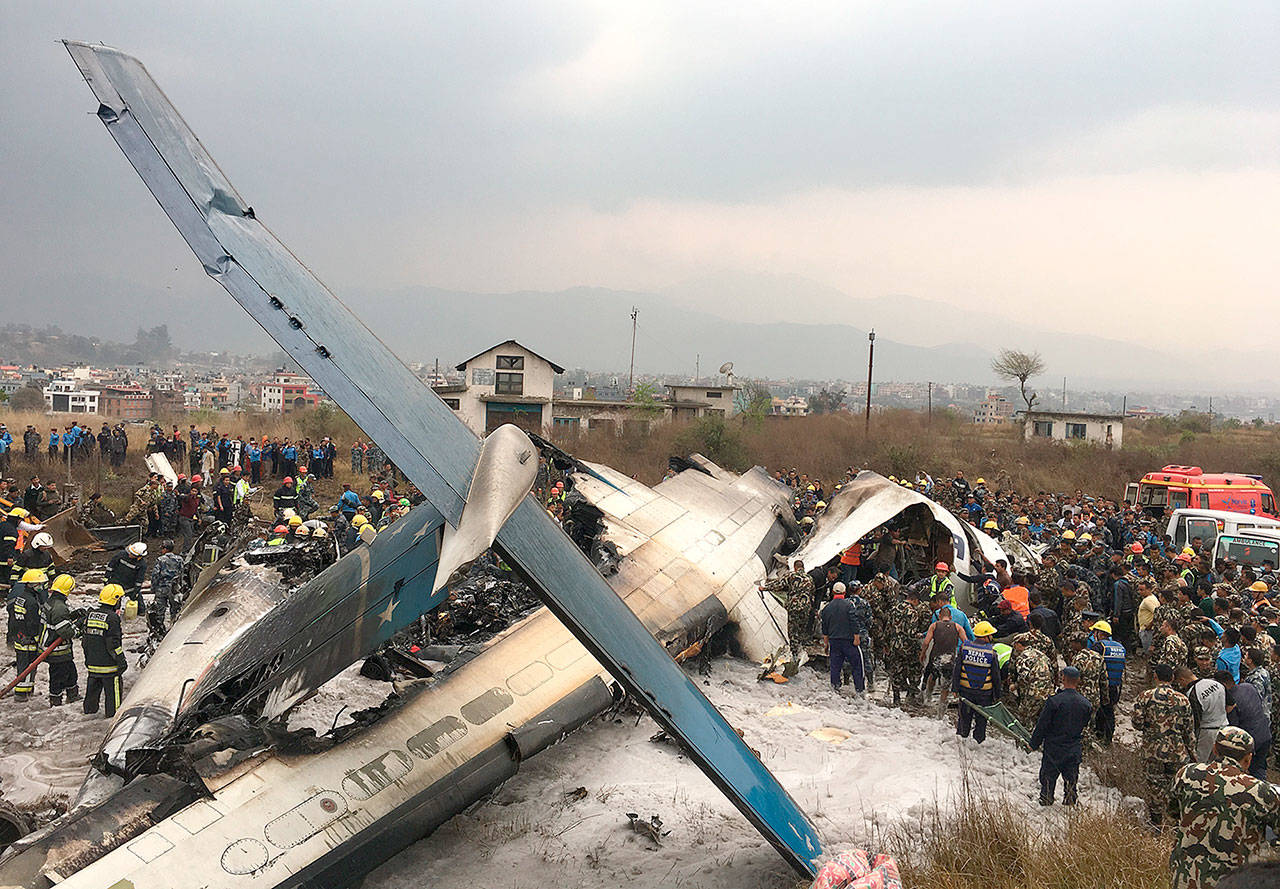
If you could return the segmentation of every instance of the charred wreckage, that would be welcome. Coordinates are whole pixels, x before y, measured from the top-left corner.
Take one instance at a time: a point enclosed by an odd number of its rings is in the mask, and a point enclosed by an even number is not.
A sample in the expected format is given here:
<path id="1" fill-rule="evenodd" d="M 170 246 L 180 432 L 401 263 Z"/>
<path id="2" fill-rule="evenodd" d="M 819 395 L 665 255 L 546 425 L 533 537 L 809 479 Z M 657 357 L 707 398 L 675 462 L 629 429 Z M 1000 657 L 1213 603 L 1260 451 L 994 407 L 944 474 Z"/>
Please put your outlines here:
<path id="1" fill-rule="evenodd" d="M 787 489 L 759 468 L 736 475 L 697 455 L 674 463 L 676 473 L 652 489 L 608 467 L 580 461 L 508 425 L 479 440 L 261 224 L 137 59 L 105 46 L 67 42 L 68 50 L 99 103 L 97 115 L 206 269 L 366 432 L 427 498 L 388 528 L 308 579 L 282 576 L 276 563 L 246 557 L 240 544 L 200 570 L 181 612 L 126 695 L 67 815 L 14 843 L 0 862 L 0 887 L 167 887 L 177 884 L 272 887 L 349 885 L 517 773 L 520 764 L 628 695 L 646 710 L 799 874 L 811 877 L 823 846 L 810 820 L 679 666 L 723 630 L 741 655 L 762 662 L 786 656 L 785 610 L 756 586 L 800 540 Z M 818 565 L 881 524 L 909 514 L 926 543 L 964 571 L 1000 546 L 924 498 L 867 471 L 836 495 L 798 553 Z M 371 655 L 415 672 L 380 706 L 323 735 L 286 729 L 286 716 L 338 673 Z M 530 495 L 541 456 L 572 480 L 563 531 Z M 435 635 L 414 659 L 392 644 L 400 633 Z"/>

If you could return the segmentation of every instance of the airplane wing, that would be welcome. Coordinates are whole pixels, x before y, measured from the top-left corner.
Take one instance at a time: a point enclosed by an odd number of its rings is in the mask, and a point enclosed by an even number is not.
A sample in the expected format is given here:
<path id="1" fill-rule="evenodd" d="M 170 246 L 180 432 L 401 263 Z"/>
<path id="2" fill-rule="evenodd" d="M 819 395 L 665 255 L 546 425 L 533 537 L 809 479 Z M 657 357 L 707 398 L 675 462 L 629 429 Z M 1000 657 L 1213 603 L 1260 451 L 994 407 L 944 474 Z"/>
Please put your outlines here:
<path id="1" fill-rule="evenodd" d="M 98 116 L 205 268 L 270 335 L 381 447 L 453 527 L 458 525 L 479 447 L 478 440 L 419 379 L 260 223 L 138 60 L 107 47 L 66 41 L 67 49 L 99 102 Z M 815 830 L 792 799 L 553 521 L 531 498 L 525 498 L 499 534 L 495 546 L 610 674 L 646 707 L 655 720 L 681 741 L 691 758 L 800 874 L 811 878 L 821 848 Z"/>

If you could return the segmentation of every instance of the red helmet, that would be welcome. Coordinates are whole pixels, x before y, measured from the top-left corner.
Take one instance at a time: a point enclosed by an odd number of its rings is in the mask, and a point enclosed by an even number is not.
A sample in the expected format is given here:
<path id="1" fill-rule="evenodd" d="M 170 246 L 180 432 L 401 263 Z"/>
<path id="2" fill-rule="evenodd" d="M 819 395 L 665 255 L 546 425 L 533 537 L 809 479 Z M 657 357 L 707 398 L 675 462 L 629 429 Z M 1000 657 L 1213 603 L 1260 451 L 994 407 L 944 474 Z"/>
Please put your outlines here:
<path id="1" fill-rule="evenodd" d="M 1135 542 L 1130 545 L 1130 551 L 1135 554 L 1139 554 L 1143 553 L 1144 549 L 1140 542 Z"/>
<path id="2" fill-rule="evenodd" d="M 288 532 L 288 528 L 284 525 L 278 525 L 273 528 L 273 533 L 278 534 L 285 534 Z"/>
<path id="3" fill-rule="evenodd" d="M 177 477 L 178 480 L 184 480 L 188 477 L 184 474 L 178 474 Z"/>
<path id="4" fill-rule="evenodd" d="M 292 477 L 285 477 L 283 480 L 283 484 L 288 485 L 293 483 L 293 481 Z"/>
<path id="5" fill-rule="evenodd" d="M 194 483 L 202 483 L 202 475 L 196 474 L 191 477 L 191 481 Z"/>
<path id="6" fill-rule="evenodd" d="M 940 561 L 935 564 L 935 571 L 950 571 L 950 566 L 946 562 Z"/>

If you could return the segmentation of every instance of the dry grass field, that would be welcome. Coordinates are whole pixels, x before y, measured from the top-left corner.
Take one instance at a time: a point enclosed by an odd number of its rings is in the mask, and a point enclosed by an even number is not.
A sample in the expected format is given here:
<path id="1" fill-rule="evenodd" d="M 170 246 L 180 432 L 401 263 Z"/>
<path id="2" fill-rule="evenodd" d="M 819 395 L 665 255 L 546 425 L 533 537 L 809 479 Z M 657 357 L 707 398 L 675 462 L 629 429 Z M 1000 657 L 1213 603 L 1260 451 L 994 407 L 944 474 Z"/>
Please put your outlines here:
<path id="1" fill-rule="evenodd" d="M 1207 470 L 1257 473 L 1269 482 L 1280 481 L 1280 427 L 1208 429 L 1208 423 L 1164 420 L 1129 421 L 1122 450 L 1110 451 L 1094 446 L 1023 442 L 1019 427 L 978 427 L 950 414 L 927 415 L 905 410 L 874 414 L 869 434 L 865 432 L 862 417 L 846 413 L 798 418 L 732 418 L 727 421 L 704 420 L 686 424 L 655 424 L 647 435 L 620 435 L 604 432 L 557 436 L 556 443 L 581 458 L 607 464 L 652 484 L 663 478 L 669 456 L 698 451 L 736 471 L 758 464 L 773 469 L 793 467 L 823 479 L 837 478 L 850 466 L 910 477 L 923 470 L 938 479 L 962 469 L 970 478 L 985 477 L 990 485 L 1028 491 L 1084 491 L 1100 496 L 1120 498 L 1126 483 L 1168 463 L 1198 464 Z M 184 432 L 191 423 L 243 436 L 332 437 L 338 447 L 333 492 L 341 481 L 362 482 L 350 475 L 348 453 L 352 441 L 365 436 L 341 411 L 323 409 L 286 417 L 257 414 L 195 414 L 163 420 L 166 431 L 176 423 Z M 95 458 L 72 467 L 72 478 L 86 494 L 100 489 L 112 508 L 124 506 L 144 475 L 141 457 L 149 426 L 130 426 L 131 447 L 125 474 L 117 476 Z M 34 424 L 44 440 L 51 425 L 63 426 L 72 416 L 0 412 L 0 417 L 19 440 L 26 423 Z M 32 469 L 62 484 L 68 475 L 64 463 L 51 468 L 42 458 L 33 468 L 22 459 L 20 443 L 15 452 L 10 475 L 24 482 Z M 320 493 L 327 496 L 330 485 L 321 485 Z"/>

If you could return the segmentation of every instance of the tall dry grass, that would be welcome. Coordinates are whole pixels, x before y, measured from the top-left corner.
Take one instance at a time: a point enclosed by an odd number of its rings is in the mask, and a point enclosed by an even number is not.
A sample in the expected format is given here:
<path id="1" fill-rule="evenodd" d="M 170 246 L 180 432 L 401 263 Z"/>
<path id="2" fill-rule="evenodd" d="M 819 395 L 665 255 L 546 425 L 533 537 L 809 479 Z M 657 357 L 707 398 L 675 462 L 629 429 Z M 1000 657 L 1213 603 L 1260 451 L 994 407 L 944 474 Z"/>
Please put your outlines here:
<path id="1" fill-rule="evenodd" d="M 879 848 L 897 858 L 905 888 L 914 889 L 1144 889 L 1167 889 L 1169 883 L 1168 856 L 1171 842 L 1167 836 L 1154 834 L 1137 819 L 1121 810 L 1084 808 L 1046 811 L 1044 818 L 1028 818 L 1023 811 L 996 797 L 978 793 L 967 785 L 953 810 L 935 809 L 917 822 L 898 823 L 877 838 Z"/>
<path id="2" fill-rule="evenodd" d="M 875 414 L 868 433 L 861 417 L 846 413 L 798 418 L 732 418 L 726 421 L 654 424 L 647 433 L 596 431 L 554 435 L 556 443 L 583 459 L 605 463 L 652 485 L 663 477 L 669 456 L 699 451 L 735 471 L 759 464 L 772 470 L 792 467 L 825 480 L 836 479 L 851 467 L 910 477 L 921 470 L 943 480 L 961 468 L 969 478 L 985 477 L 990 485 L 1016 488 L 1023 492 L 1083 490 L 1100 496 L 1121 497 L 1126 483 L 1168 463 L 1196 464 L 1208 470 L 1257 473 L 1272 483 L 1280 482 L 1280 427 L 1191 432 L 1166 421 L 1129 422 L 1122 450 L 1022 441 L 1019 426 L 978 427 L 952 414 L 900 410 Z M 338 447 L 336 481 L 361 482 L 349 475 L 348 450 L 353 439 L 368 439 L 344 412 L 329 409 L 291 415 L 196 413 L 161 419 L 166 431 L 176 423 L 185 433 L 190 423 L 246 437 L 333 438 Z M 0 411 L 0 417 L 19 440 L 26 423 L 34 424 L 44 440 L 50 427 L 78 418 L 98 429 L 103 418 Z M 86 491 L 100 489 L 110 498 L 128 497 L 110 473 L 95 470 L 91 463 L 73 472 Z M 147 426 L 131 426 L 132 448 L 124 479 L 136 487 Z M 11 474 L 21 478 L 26 469 L 18 458 Z"/>
<path id="3" fill-rule="evenodd" d="M 870 468 L 883 473 L 912 477 L 920 470 L 942 480 L 962 469 L 968 478 L 985 477 L 989 485 L 1010 486 L 1025 492 L 1082 490 L 1096 495 L 1120 498 L 1126 483 L 1169 463 L 1201 464 L 1206 470 L 1257 473 L 1270 482 L 1280 482 L 1280 428 L 1247 428 L 1201 433 L 1187 432 L 1162 423 L 1129 422 L 1122 451 L 1093 446 L 1023 441 L 1020 426 L 978 427 L 951 414 L 935 414 L 931 421 L 925 413 L 905 410 L 873 415 L 870 432 L 865 432 L 863 417 L 844 414 L 791 418 L 739 419 L 658 425 L 646 437 L 591 433 L 558 438 L 556 442 L 584 459 L 607 463 L 650 484 L 662 478 L 668 456 L 698 449 L 732 470 L 761 465 L 774 469 L 794 467 L 825 480 L 841 477 L 847 468 Z"/>

